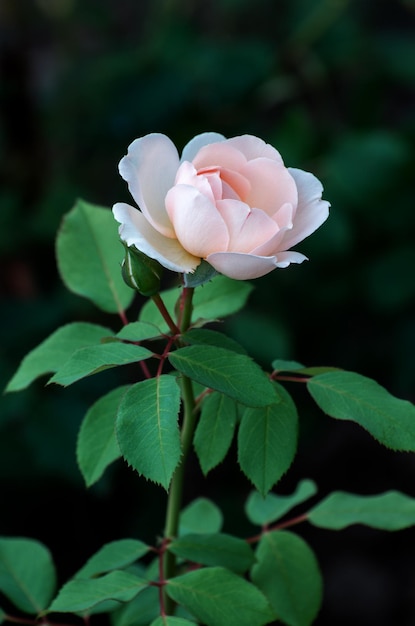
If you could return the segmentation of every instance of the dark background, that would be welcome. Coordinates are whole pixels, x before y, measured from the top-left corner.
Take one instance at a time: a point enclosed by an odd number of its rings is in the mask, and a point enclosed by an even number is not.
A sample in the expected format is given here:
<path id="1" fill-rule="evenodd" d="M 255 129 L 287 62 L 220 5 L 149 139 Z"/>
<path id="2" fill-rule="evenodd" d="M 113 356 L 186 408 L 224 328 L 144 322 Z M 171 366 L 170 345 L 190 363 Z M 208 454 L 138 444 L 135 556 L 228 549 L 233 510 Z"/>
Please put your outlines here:
<path id="1" fill-rule="evenodd" d="M 373 377 L 396 395 L 414 401 L 415 297 L 414 197 L 415 135 L 415 4 L 414 0 L 203 0 L 0 0 L 0 284 L 1 306 L 0 384 L 3 388 L 24 354 L 64 322 L 82 319 L 117 324 L 62 287 L 55 268 L 54 238 L 61 219 L 78 197 L 106 206 L 130 199 L 116 168 L 132 139 L 152 131 L 166 132 L 180 148 L 196 133 L 211 129 L 229 136 L 252 132 L 279 148 L 287 164 L 314 172 L 322 181 L 332 208 L 330 220 L 298 249 L 310 257 L 309 263 L 278 271 L 258 280 L 248 308 L 226 326 L 266 367 L 273 358 L 292 358 L 308 364 L 335 365 Z M 74 450 L 80 421 L 90 404 L 114 383 L 114 375 L 105 373 L 65 390 L 36 383 L 25 392 L 0 398 L 0 534 L 38 537 L 53 551 L 62 583 L 104 542 L 127 535 L 151 540 L 162 531 L 163 493 L 137 478 L 119 461 L 98 485 L 87 491 L 77 468 Z M 302 527 L 297 528 L 317 552 L 326 582 L 325 600 L 317 625 L 415 625 L 415 530 L 389 534 L 358 527 L 337 533 Z M 295 464 L 277 489 L 289 494 L 301 477 L 314 478 L 322 496 L 335 488 L 369 494 L 396 488 L 415 496 L 415 456 L 385 450 L 354 424 L 329 420 L 318 411 L 302 389 L 290 388 L 299 404 L 301 421 L 301 445 Z M 241 512 L 250 485 L 235 467 L 235 450 L 227 463 L 204 480 L 193 460 L 194 483 L 186 492 L 186 502 L 200 492 L 218 501 L 226 512 L 225 530 L 249 534 Z"/>

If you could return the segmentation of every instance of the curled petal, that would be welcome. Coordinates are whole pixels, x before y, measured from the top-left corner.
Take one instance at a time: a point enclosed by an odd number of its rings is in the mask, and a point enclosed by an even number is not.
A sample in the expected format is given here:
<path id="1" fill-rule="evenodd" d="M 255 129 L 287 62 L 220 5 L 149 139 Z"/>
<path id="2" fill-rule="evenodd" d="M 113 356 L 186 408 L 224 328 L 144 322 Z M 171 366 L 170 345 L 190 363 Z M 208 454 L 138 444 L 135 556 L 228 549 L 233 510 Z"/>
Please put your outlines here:
<path id="1" fill-rule="evenodd" d="M 174 226 L 176 235 L 184 249 L 194 256 L 205 258 L 208 254 L 221 250 L 226 250 L 229 241 L 229 237 L 225 223 L 215 205 L 195 188 L 187 185 L 175 185 L 168 193 L 166 199 L 166 207 L 171 220 Z"/>
<path id="2" fill-rule="evenodd" d="M 252 253 L 256 255 L 263 256 L 278 255 L 280 257 L 279 251 L 284 250 L 284 246 L 283 242 L 287 232 L 293 227 L 293 221 L 294 209 L 292 205 L 287 203 L 281 207 L 277 214 L 273 219 L 278 226 L 277 232 L 266 242 L 252 250 Z"/>
<path id="3" fill-rule="evenodd" d="M 129 191 L 147 219 L 158 231 L 169 237 L 174 237 L 174 232 L 165 208 L 165 197 L 169 189 L 173 186 L 177 170 L 179 166 L 179 158 L 176 147 L 166 135 L 156 133 L 137 139 L 129 146 L 127 155 L 120 161 L 119 168 L 120 174 L 128 184 Z"/>
<path id="4" fill-rule="evenodd" d="M 280 268 L 284 268 L 288 267 L 291 263 L 300 264 L 304 261 L 309 259 L 304 255 L 294 251 L 287 251 L 285 252 L 279 252 L 276 257 L 276 267 Z"/>
<path id="5" fill-rule="evenodd" d="M 229 145 L 228 141 L 222 141 L 224 142 L 215 143 L 202 147 L 192 161 L 194 165 L 198 170 L 204 168 L 209 168 L 213 166 L 218 166 L 237 171 L 241 169 L 246 163 L 246 159 L 240 151 Z"/>
<path id="6" fill-rule="evenodd" d="M 319 180 L 312 174 L 296 168 L 289 168 L 289 172 L 293 177 L 296 183 L 298 192 L 298 204 L 292 230 L 287 232 L 284 237 L 281 248 L 286 250 L 292 247 L 307 237 L 317 229 L 328 217 L 330 204 L 328 202 L 321 199 L 323 187 Z"/>
<path id="7" fill-rule="evenodd" d="M 283 204 L 289 203 L 296 207 L 298 196 L 296 184 L 293 178 L 289 172 L 282 164 L 267 158 L 258 158 L 248 162 L 240 172 L 250 181 L 250 193 L 243 199 L 251 206 L 261 209 L 271 216 L 274 215 Z"/>
<path id="8" fill-rule="evenodd" d="M 274 236 L 279 230 L 277 223 L 273 220 L 265 213 L 258 209 L 251 209 L 248 205 L 236 200 L 222 200 L 217 203 L 217 207 L 225 222 L 229 233 L 230 239 L 227 250 L 238 252 L 252 252 L 252 250 Z"/>
<path id="9" fill-rule="evenodd" d="M 279 152 L 272 146 L 266 143 L 261 139 L 251 135 L 242 135 L 227 140 L 227 143 L 243 153 L 247 160 L 250 160 L 263 157 L 279 162 L 283 164 L 282 158 Z"/>
<path id="10" fill-rule="evenodd" d="M 193 159 L 201 148 L 209 144 L 214 143 L 225 141 L 225 137 L 219 133 L 213 132 L 206 132 L 195 136 L 194 138 L 187 143 L 183 150 L 182 154 L 181 161 L 192 161 Z"/>
<path id="11" fill-rule="evenodd" d="M 201 259 L 190 254 L 181 246 L 177 239 L 173 239 L 166 237 L 152 227 L 141 212 L 133 207 L 123 203 L 116 203 L 113 208 L 113 213 L 115 218 L 121 225 L 119 229 L 120 238 L 129 246 L 133 245 L 139 250 L 151 258 L 155 259 L 165 267 L 170 270 L 182 273 L 192 272 L 200 264 Z"/>
<path id="12" fill-rule="evenodd" d="M 239 280 L 245 280 L 254 279 L 266 275 L 277 267 L 277 260 L 275 256 L 269 257 L 256 256 L 248 253 L 226 252 L 218 252 L 208 256 L 206 260 L 219 272 L 231 278 Z"/>

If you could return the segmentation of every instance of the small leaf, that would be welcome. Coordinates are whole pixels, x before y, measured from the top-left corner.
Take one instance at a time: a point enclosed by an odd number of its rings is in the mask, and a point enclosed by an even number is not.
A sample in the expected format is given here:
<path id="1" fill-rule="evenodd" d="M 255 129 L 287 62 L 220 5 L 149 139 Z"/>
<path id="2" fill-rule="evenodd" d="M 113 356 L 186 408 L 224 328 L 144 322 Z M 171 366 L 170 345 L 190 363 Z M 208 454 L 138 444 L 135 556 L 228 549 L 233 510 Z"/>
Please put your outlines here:
<path id="1" fill-rule="evenodd" d="M 118 444 L 115 435 L 115 421 L 120 401 L 130 386 L 126 385 L 115 389 L 98 399 L 91 407 L 86 414 L 81 426 L 77 442 L 77 461 L 87 486 L 91 486 L 100 479 L 106 467 L 121 456 Z"/>
<path id="2" fill-rule="evenodd" d="M 293 494 L 287 496 L 277 495 L 269 492 L 264 499 L 258 492 L 252 492 L 249 497 L 246 503 L 245 508 L 248 519 L 254 524 L 261 526 L 267 525 L 274 522 L 282 517 L 289 511 L 314 495 L 317 491 L 315 483 L 310 480 L 303 480 L 298 484 L 297 488 Z"/>
<path id="3" fill-rule="evenodd" d="M 209 281 L 219 273 L 206 261 L 202 260 L 193 273 L 188 273 L 183 275 L 185 286 L 194 288 L 203 284 Z"/>
<path id="4" fill-rule="evenodd" d="M 221 533 L 207 534 L 196 533 L 194 534 L 189 534 L 175 540 L 168 545 L 168 550 L 180 557 L 199 564 L 214 566 L 221 566 L 238 573 L 244 573 L 253 563 L 254 559 L 254 555 L 250 547 L 245 540 Z"/>
<path id="5" fill-rule="evenodd" d="M 322 599 L 322 580 L 318 564 L 313 552 L 303 539 L 292 533 L 284 531 L 276 531 L 264 534 L 256 551 L 257 562 L 253 567 L 251 573 L 253 581 L 265 595 L 281 621 L 290 626 L 308 626 L 312 624 L 319 610 Z"/>
<path id="6" fill-rule="evenodd" d="M 400 492 L 392 491 L 377 495 L 367 496 L 358 495 L 339 491 L 333 493 L 311 509 L 308 515 L 308 520 L 316 526 L 334 530 L 338 530 L 354 524 L 363 524 L 374 528 L 393 531 L 409 527 L 415 525 L 415 500 Z"/>
<path id="7" fill-rule="evenodd" d="M 58 267 L 63 281 L 68 289 L 79 295 L 89 299 L 105 312 L 114 313 L 120 312 L 129 306 L 135 294 L 124 283 L 121 273 L 121 263 L 124 253 L 118 234 L 118 227 L 110 210 L 87 203 L 79 199 L 74 207 L 63 219 L 57 239 L 56 246 Z"/>
<path id="8" fill-rule="evenodd" d="M 149 379 L 138 383 L 132 386 L 123 397 L 119 407 L 116 428 L 117 436 L 121 452 L 126 461 L 140 474 L 168 489 L 173 473 L 180 460 L 181 453 L 180 434 L 178 424 L 178 415 L 180 407 L 180 392 L 175 378 L 167 375 L 163 375 L 156 378 Z"/>
<path id="9" fill-rule="evenodd" d="M 354 421 L 364 428 L 376 439 L 384 445 L 395 450 L 415 451 L 415 407 L 412 403 L 395 397 L 373 380 L 352 372 L 341 371 L 317 375 L 308 381 L 307 386 L 310 393 L 321 409 L 330 416 L 338 419 Z"/>
<path id="10" fill-rule="evenodd" d="M 160 611 L 159 604 L 159 590 L 155 587 L 147 587 L 131 601 L 123 605 L 111 614 L 111 623 L 115 626 L 147 626 L 158 616 Z"/>
<path id="11" fill-rule="evenodd" d="M 280 371 L 295 371 L 303 369 L 304 365 L 296 361 L 290 360 L 277 359 L 272 362 L 272 366 L 273 370 Z"/>
<path id="12" fill-rule="evenodd" d="M 133 563 L 148 552 L 150 548 L 146 544 L 141 541 L 133 539 L 123 539 L 114 541 L 104 545 L 98 552 L 94 554 L 80 570 L 75 575 L 76 578 L 89 578 L 94 577 L 100 574 L 107 573 L 113 570 L 125 568 Z"/>
<path id="13" fill-rule="evenodd" d="M 211 501 L 205 498 L 198 498 L 192 502 L 181 512 L 180 516 L 179 535 L 182 536 L 192 533 L 217 533 L 222 529 L 223 517 L 219 508 Z"/>
<path id="14" fill-rule="evenodd" d="M 220 319 L 233 314 L 243 308 L 253 288 L 251 284 L 245 281 L 234 280 L 222 275 L 220 275 L 196 290 L 193 301 L 193 314 L 192 319 L 195 321 L 201 318 L 208 320 Z"/>
<path id="15" fill-rule="evenodd" d="M 255 586 L 233 573 L 221 567 L 212 567 L 193 571 L 169 580 L 166 589 L 169 596 L 176 602 L 185 606 L 199 620 L 208 626 L 261 626 L 270 622 L 275 618 L 264 596 Z"/>
<path id="16" fill-rule="evenodd" d="M 265 406 L 279 401 L 275 387 L 258 365 L 251 360 L 248 356 L 236 353 L 225 349 L 212 346 L 199 346 L 195 345 L 178 349 L 169 355 L 169 360 L 175 368 L 196 382 L 221 392 L 239 402 L 248 406 Z"/>
<path id="17" fill-rule="evenodd" d="M 210 394 L 203 400 L 200 418 L 196 430 L 194 438 L 194 445 L 203 473 L 206 475 L 210 470 L 223 461 L 231 445 L 237 421 L 237 408 L 235 402 L 231 399 L 224 395 L 215 392 Z"/>
<path id="18" fill-rule="evenodd" d="M 133 342 L 137 342 L 158 337 L 160 333 L 155 325 L 147 322 L 143 322 L 137 321 L 138 322 L 133 322 L 126 325 L 115 335 L 116 338 Z"/>
<path id="19" fill-rule="evenodd" d="M 193 323 L 199 320 L 214 320 L 234 314 L 244 306 L 253 287 L 245 281 L 238 281 L 219 275 L 209 282 L 195 289 L 193 300 L 193 312 L 192 317 Z M 161 332 L 170 332 L 167 325 L 153 301 L 149 300 L 145 303 L 140 312 L 139 320 L 155 324 Z M 175 307 L 180 295 L 179 289 L 175 288 L 159 293 L 170 315 L 175 319 Z"/>
<path id="20" fill-rule="evenodd" d="M 58 329 L 40 344 L 25 356 L 16 372 L 8 384 L 6 391 L 8 392 L 21 390 L 29 386 L 35 379 L 46 374 L 57 371 L 68 358 L 77 350 L 90 345 L 99 344 L 102 338 L 112 335 L 112 331 L 105 327 L 83 322 L 76 322 L 64 326 Z"/>
<path id="21" fill-rule="evenodd" d="M 127 344 L 114 342 L 86 347 L 76 351 L 62 366 L 52 378 L 47 382 L 67 386 L 85 377 L 116 366 L 124 365 L 136 362 L 152 357 L 153 353 L 149 350 L 143 347 L 132 344 Z"/>
<path id="22" fill-rule="evenodd" d="M 154 621 L 149 626 L 194 626 L 195 622 L 183 618 L 171 616 L 167 616 L 163 617 L 160 616 Z"/>
<path id="23" fill-rule="evenodd" d="M 204 328 L 194 328 L 183 334 L 182 339 L 187 343 L 194 345 L 209 345 L 224 348 L 240 354 L 246 354 L 245 348 L 235 340 L 220 332 Z"/>
<path id="24" fill-rule="evenodd" d="M 79 578 L 73 579 L 66 583 L 60 590 L 57 596 L 49 607 L 47 612 L 86 612 L 109 600 L 120 602 L 128 602 L 148 586 L 148 581 L 140 578 L 130 573 L 122 571 L 113 571 L 101 577 L 92 579 Z"/>
<path id="25" fill-rule="evenodd" d="M 279 403 L 260 408 L 250 408 L 245 410 L 239 427 L 238 438 L 238 459 L 241 469 L 258 490 L 264 496 L 289 468 L 294 458 L 297 448 L 298 426 L 298 417 L 295 405 L 291 397 L 286 390 L 278 385 L 279 391 L 282 399 Z"/>
<path id="26" fill-rule="evenodd" d="M 18 538 L 0 538 L 0 591 L 22 611 L 33 614 L 39 613 L 47 607 L 55 591 L 56 577 L 54 565 L 49 551 L 44 545 L 32 539 Z"/>

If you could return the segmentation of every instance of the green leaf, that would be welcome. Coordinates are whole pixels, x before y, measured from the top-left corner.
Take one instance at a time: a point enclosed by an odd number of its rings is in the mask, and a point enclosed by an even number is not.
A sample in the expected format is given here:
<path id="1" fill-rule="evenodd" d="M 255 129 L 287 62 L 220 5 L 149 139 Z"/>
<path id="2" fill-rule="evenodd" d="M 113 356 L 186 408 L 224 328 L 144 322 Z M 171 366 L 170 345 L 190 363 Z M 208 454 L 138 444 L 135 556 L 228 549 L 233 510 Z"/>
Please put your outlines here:
<path id="1" fill-rule="evenodd" d="M 280 371 L 295 371 L 303 369 L 304 365 L 296 361 L 290 360 L 277 359 L 272 362 L 272 366 L 273 370 Z"/>
<path id="2" fill-rule="evenodd" d="M 179 462 L 181 454 L 180 435 L 178 424 L 178 415 L 180 407 L 180 392 L 175 378 L 167 375 L 163 375 L 156 378 L 146 380 L 133 385 L 124 396 L 119 406 L 116 429 L 118 440 L 122 455 L 126 460 L 138 473 L 168 489 L 173 473 Z"/>
<path id="3" fill-rule="evenodd" d="M 160 611 L 159 604 L 159 590 L 155 587 L 147 587 L 131 601 L 123 605 L 111 614 L 111 623 L 115 626 L 147 626 L 158 616 Z"/>
<path id="4" fill-rule="evenodd" d="M 248 519 L 254 524 L 262 526 L 272 523 L 284 516 L 290 510 L 316 494 L 317 490 L 315 483 L 310 480 L 303 480 L 298 484 L 297 488 L 293 494 L 287 496 L 277 495 L 269 492 L 265 498 L 257 492 L 252 492 L 246 501 L 245 509 Z"/>
<path id="5" fill-rule="evenodd" d="M 282 400 L 277 404 L 272 404 L 266 407 L 246 409 L 242 417 L 238 434 L 238 460 L 242 470 L 260 493 L 264 496 L 289 468 L 294 458 L 297 448 L 298 426 L 298 417 L 295 405 L 291 397 L 286 390 L 278 385 L 279 390 Z"/>
<path id="6" fill-rule="evenodd" d="M 201 328 L 194 328 L 183 334 L 182 338 L 186 343 L 200 345 L 207 345 L 219 347 L 241 354 L 246 354 L 246 349 L 237 342 L 237 341 L 220 332 L 209 329 Z"/>
<path id="7" fill-rule="evenodd" d="M 89 346 L 76 351 L 60 368 L 48 382 L 67 386 L 85 377 L 113 367 L 124 365 L 136 362 L 152 357 L 153 353 L 144 347 L 133 344 L 127 344 L 114 342 L 97 345 Z"/>
<path id="8" fill-rule="evenodd" d="M 194 626 L 195 622 L 182 618 L 178 617 L 168 616 L 162 617 L 160 616 L 154 621 L 149 625 L 152 626 Z"/>
<path id="9" fill-rule="evenodd" d="M 131 600 L 139 593 L 148 586 L 148 581 L 140 578 L 130 573 L 122 571 L 113 571 L 101 577 L 92 579 L 80 578 L 73 579 L 66 583 L 60 590 L 57 596 L 48 608 L 48 612 L 86 612 L 96 607 L 101 603 L 106 603 L 110 600 L 120 602 L 127 602 Z"/>
<path id="10" fill-rule="evenodd" d="M 16 372 L 8 384 L 6 391 L 8 392 L 21 390 L 27 387 L 37 378 L 51 372 L 56 372 L 69 357 L 77 350 L 90 345 L 98 344 L 102 338 L 112 335 L 112 331 L 105 327 L 83 322 L 76 322 L 64 326 L 58 329 L 40 344 L 25 356 Z"/>
<path id="11" fill-rule="evenodd" d="M 179 534 L 181 536 L 193 533 L 217 533 L 222 529 L 223 517 L 219 508 L 211 500 L 204 498 L 197 498 L 181 511 L 180 517 Z"/>
<path id="12" fill-rule="evenodd" d="M 203 400 L 201 413 L 194 437 L 194 445 L 203 473 L 206 475 L 210 470 L 223 461 L 231 445 L 237 421 L 237 408 L 235 402 L 227 396 L 213 392 Z"/>
<path id="13" fill-rule="evenodd" d="M 415 525 L 415 499 L 396 491 L 391 491 L 376 495 L 364 496 L 339 491 L 331 494 L 310 510 L 308 520 L 316 526 L 334 530 L 338 530 L 354 524 L 363 524 L 374 528 L 393 531 L 409 527 Z"/>
<path id="14" fill-rule="evenodd" d="M 33 614 L 39 613 L 47 607 L 54 593 L 56 584 L 56 575 L 54 565 L 49 550 L 42 544 L 34 540 L 23 538 L 0 538 L 0 591 L 22 611 Z"/>
<path id="15" fill-rule="evenodd" d="M 279 401 L 275 387 L 258 365 L 251 360 L 248 356 L 236 353 L 225 349 L 212 346 L 195 346 L 182 347 L 169 355 L 169 360 L 175 368 L 190 378 L 203 385 L 221 392 L 246 406 L 265 406 Z"/>
<path id="16" fill-rule="evenodd" d="M 207 320 L 221 319 L 235 313 L 244 307 L 253 288 L 251 284 L 245 281 L 234 280 L 220 274 L 208 283 L 196 289 L 193 301 L 193 313 L 192 320 L 196 321 L 201 318 Z"/>
<path id="17" fill-rule="evenodd" d="M 137 342 L 158 337 L 160 333 L 155 325 L 147 322 L 143 322 L 137 321 L 138 322 L 133 322 L 126 325 L 114 336 L 117 338 L 123 340 L 127 340 L 133 342 Z"/>
<path id="18" fill-rule="evenodd" d="M 270 622 L 275 618 L 264 596 L 255 586 L 233 573 L 221 567 L 213 567 L 196 570 L 169 580 L 166 589 L 169 596 L 176 602 L 185 606 L 199 620 L 208 626 L 261 626 Z"/>
<path id="19" fill-rule="evenodd" d="M 263 592 L 281 621 L 290 626 L 308 626 L 312 624 L 319 610 L 322 599 L 322 580 L 318 564 L 313 552 L 303 539 L 292 533 L 284 531 L 277 531 L 264 534 L 260 542 L 256 552 L 257 563 L 253 567 L 251 572 L 252 580 Z"/>
<path id="20" fill-rule="evenodd" d="M 310 393 L 321 409 L 331 417 L 338 419 L 354 421 L 364 428 L 375 438 L 384 445 L 395 450 L 415 451 L 415 407 L 412 403 L 395 397 L 373 380 L 352 372 L 339 371 L 316 376 L 308 381 L 307 386 Z"/>
<path id="21" fill-rule="evenodd" d="M 183 275 L 184 283 L 186 287 L 190 287 L 194 288 L 198 286 L 202 285 L 214 278 L 218 273 L 208 262 L 202 259 L 202 260 L 193 273 L 188 273 Z"/>
<path id="22" fill-rule="evenodd" d="M 118 444 L 115 435 L 115 421 L 119 404 L 125 392 L 130 388 L 126 385 L 113 390 L 98 399 L 90 408 L 86 414 L 80 429 L 77 442 L 77 461 L 87 486 L 91 486 L 100 479 L 104 471 L 110 464 L 121 456 Z"/>
<path id="23" fill-rule="evenodd" d="M 150 548 L 146 544 L 141 541 L 133 539 L 124 539 L 114 541 L 104 545 L 98 552 L 94 554 L 80 570 L 75 575 L 76 578 L 89 578 L 115 570 L 125 568 L 133 563 L 148 552 Z"/>
<path id="24" fill-rule="evenodd" d="M 196 289 L 193 298 L 193 312 L 192 317 L 193 323 L 199 320 L 214 320 L 234 314 L 244 306 L 254 286 L 244 281 L 236 281 L 220 275 Z M 153 301 L 149 299 L 142 308 L 139 317 L 141 321 L 153 323 L 163 332 L 170 332 L 167 325 Z M 160 293 L 163 301 L 171 316 L 175 319 L 175 307 L 181 292 L 177 287 Z"/>
<path id="25" fill-rule="evenodd" d="M 175 540 L 168 545 L 168 550 L 180 557 L 199 564 L 214 566 L 221 566 L 231 570 L 237 573 L 244 573 L 253 563 L 254 559 L 254 555 L 250 547 L 245 540 L 224 533 L 208 534 L 195 533 L 189 534 Z"/>
<path id="26" fill-rule="evenodd" d="M 121 273 L 121 264 L 124 254 L 124 250 L 119 240 L 117 223 L 114 219 L 110 210 L 87 203 L 79 199 L 74 207 L 63 219 L 57 238 L 56 247 L 58 267 L 63 281 L 68 289 L 79 295 L 89 299 L 105 312 L 114 313 L 120 312 L 129 306 L 135 294 L 124 283 Z"/>

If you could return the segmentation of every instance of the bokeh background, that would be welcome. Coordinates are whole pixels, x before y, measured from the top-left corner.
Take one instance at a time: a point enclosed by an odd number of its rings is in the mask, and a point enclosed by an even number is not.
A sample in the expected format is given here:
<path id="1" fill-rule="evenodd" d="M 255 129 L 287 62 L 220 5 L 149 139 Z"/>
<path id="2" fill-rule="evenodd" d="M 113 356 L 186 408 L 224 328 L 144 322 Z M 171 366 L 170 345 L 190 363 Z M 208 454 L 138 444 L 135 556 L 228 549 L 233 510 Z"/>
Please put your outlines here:
<path id="1" fill-rule="evenodd" d="M 299 248 L 311 261 L 258 279 L 249 307 L 225 326 L 265 366 L 274 358 L 292 358 L 305 363 L 335 365 L 373 377 L 395 394 L 415 402 L 415 245 L 415 0 L 132 0 L 0 0 L 0 284 L 1 306 L 0 383 L 3 388 L 25 353 L 63 323 L 79 319 L 116 324 L 62 287 L 55 267 L 54 240 L 61 219 L 79 197 L 104 206 L 130 199 L 116 166 L 132 139 L 152 131 L 166 132 L 180 148 L 196 133 L 211 129 L 229 136 L 252 132 L 279 148 L 287 164 L 309 170 L 321 179 L 332 208 L 330 220 Z M 68 390 L 44 386 L 44 379 L 25 392 L 0 398 L 0 534 L 37 537 L 53 551 L 62 583 L 104 542 L 130 535 L 151 541 L 162 530 L 163 492 L 139 480 L 119 461 L 93 489 L 86 490 L 76 464 L 75 443 L 80 422 L 89 405 L 115 380 L 106 372 Z M 317 625 L 415 625 L 415 529 L 389 534 L 356 527 L 335 534 L 304 527 L 297 528 L 317 552 L 326 582 L 325 600 Z M 381 447 L 356 425 L 324 418 L 301 389 L 292 389 L 301 411 L 301 441 L 298 459 L 277 490 L 289 494 L 301 477 L 314 478 L 322 495 L 336 488 L 368 494 L 397 488 L 415 497 L 415 455 L 395 453 Z M 186 502 L 200 492 L 220 503 L 226 514 L 225 530 L 249 533 L 241 511 L 250 487 L 236 468 L 234 449 L 228 461 L 204 480 L 194 459 Z"/>

